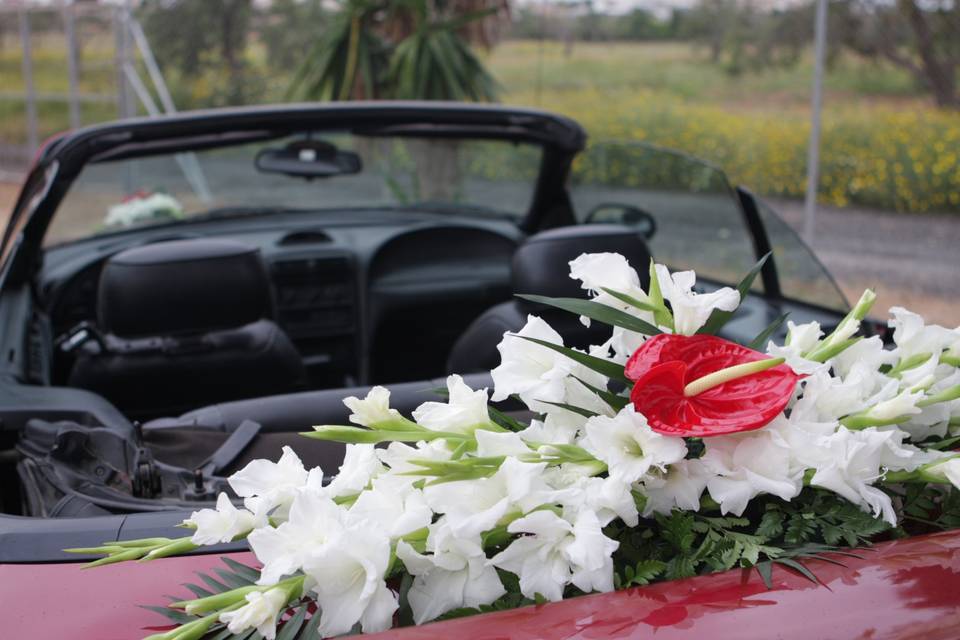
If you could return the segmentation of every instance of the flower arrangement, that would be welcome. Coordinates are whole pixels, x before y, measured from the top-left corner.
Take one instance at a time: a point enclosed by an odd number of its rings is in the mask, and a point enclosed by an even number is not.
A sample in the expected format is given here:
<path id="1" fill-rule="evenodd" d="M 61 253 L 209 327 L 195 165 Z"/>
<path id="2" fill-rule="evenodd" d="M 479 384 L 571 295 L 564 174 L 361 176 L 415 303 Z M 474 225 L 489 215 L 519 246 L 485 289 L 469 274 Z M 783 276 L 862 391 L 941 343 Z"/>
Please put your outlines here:
<path id="1" fill-rule="evenodd" d="M 787 566 L 816 581 L 803 559 L 889 537 L 960 525 L 960 456 L 949 450 L 960 438 L 952 435 L 960 420 L 960 330 L 926 325 L 920 317 L 902 308 L 892 308 L 893 348 L 886 348 L 880 338 L 856 336 L 875 296 L 869 290 L 828 336 L 816 323 L 789 325 L 784 345 L 767 342 L 785 320 L 780 317 L 747 347 L 714 336 L 731 319 L 764 261 L 735 288 L 696 294 L 694 272 L 670 273 L 665 266 L 651 264 L 648 289 L 622 255 L 586 253 L 570 263 L 571 271 L 591 299 L 528 298 L 613 327 L 609 341 L 584 351 L 569 348 L 547 323 L 532 314 L 521 331 L 503 336 L 500 365 L 492 371 L 494 391 L 470 389 L 458 375 L 448 377 L 445 402 L 425 402 L 408 417 L 391 408 L 389 391 L 375 386 L 365 398 L 345 398 L 352 425 L 317 425 L 306 437 L 347 443 L 345 461 L 331 481 L 320 468 L 307 469 L 288 446 L 277 462 L 257 459 L 229 479 L 242 507 L 221 493 L 214 509 L 200 509 L 184 522 L 191 536 L 118 542 L 76 552 L 103 554 L 92 565 L 173 555 L 206 545 L 245 539 L 261 565 L 258 570 L 229 560 L 223 583 L 191 588 L 194 596 L 163 608 L 179 626 L 150 640 L 182 640 L 259 631 L 264 638 L 328 637 L 530 604 L 738 567 L 755 568 L 769 585 L 772 563 Z M 512 397 L 534 416 L 526 423 L 489 405 Z"/>
<path id="2" fill-rule="evenodd" d="M 122 227 L 128 227 L 147 221 L 175 220 L 184 218 L 184 211 L 182 205 L 173 197 L 164 193 L 140 190 L 124 198 L 122 202 L 110 207 L 104 221 L 104 225 L 109 228 Z"/>

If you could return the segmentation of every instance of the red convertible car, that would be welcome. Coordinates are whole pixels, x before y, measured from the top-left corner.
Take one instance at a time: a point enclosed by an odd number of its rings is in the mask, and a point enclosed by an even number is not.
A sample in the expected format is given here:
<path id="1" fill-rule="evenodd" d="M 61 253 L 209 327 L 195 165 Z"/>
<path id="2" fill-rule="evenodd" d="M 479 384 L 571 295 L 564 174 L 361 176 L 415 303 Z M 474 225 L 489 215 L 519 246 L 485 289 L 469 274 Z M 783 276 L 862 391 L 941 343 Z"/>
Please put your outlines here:
<path id="1" fill-rule="evenodd" d="M 275 458 L 283 445 L 291 445 L 306 463 L 336 470 L 344 452 L 340 445 L 297 437 L 310 425 L 344 423 L 348 412 L 340 400 L 379 383 L 390 388 L 394 407 L 406 412 L 429 398 L 447 372 L 465 373 L 474 388 L 485 386 L 502 334 L 521 327 L 529 310 L 549 317 L 552 311 L 514 297 L 515 293 L 574 297 L 584 293 L 566 274 L 568 261 L 585 252 L 617 251 L 639 265 L 651 260 L 697 271 L 704 288 L 727 285 L 772 250 L 751 295 L 723 331 L 731 340 L 748 341 L 782 314 L 832 327 L 846 310 L 846 302 L 825 270 L 779 218 L 745 189 L 731 186 L 719 170 L 681 154 L 640 144 L 590 143 L 578 123 L 555 114 L 516 108 L 435 103 L 342 103 L 207 111 L 100 125 L 55 137 L 46 144 L 23 186 L 0 245 L 0 596 L 4 638 L 135 639 L 169 627 L 163 617 L 138 605 L 162 605 L 170 586 L 193 580 L 227 553 L 244 560 L 242 545 L 221 545 L 215 553 L 82 571 L 84 559 L 61 550 L 147 536 L 177 536 L 176 524 L 227 488 L 226 477 L 253 458 Z M 839 564 L 813 560 L 820 585 L 778 566 L 768 587 L 755 571 L 741 570 L 387 632 L 393 638 L 756 638 L 960 638 L 960 538 L 949 533 L 885 543 Z M 597 342 L 593 329 L 559 313 L 549 321 L 577 347 Z"/>

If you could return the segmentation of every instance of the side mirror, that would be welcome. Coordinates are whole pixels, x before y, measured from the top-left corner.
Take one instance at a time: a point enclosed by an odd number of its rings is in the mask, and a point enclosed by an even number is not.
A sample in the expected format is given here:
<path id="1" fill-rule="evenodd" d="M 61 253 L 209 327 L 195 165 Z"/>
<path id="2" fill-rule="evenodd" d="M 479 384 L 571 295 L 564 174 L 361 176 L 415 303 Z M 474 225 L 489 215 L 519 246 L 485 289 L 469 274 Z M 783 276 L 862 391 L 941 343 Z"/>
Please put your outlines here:
<path id="1" fill-rule="evenodd" d="M 585 223 L 620 224 L 636 228 L 639 233 L 648 240 L 655 235 L 657 228 L 656 220 L 651 214 L 637 207 L 620 203 L 602 203 L 593 208 L 586 217 Z"/>
<path id="2" fill-rule="evenodd" d="M 318 140 L 298 140 L 282 148 L 267 148 L 259 152 L 255 159 L 255 166 L 259 171 L 267 173 L 277 173 L 309 179 L 355 174 L 362 170 L 362 162 L 360 156 L 354 152 L 340 150 L 330 143 Z"/>

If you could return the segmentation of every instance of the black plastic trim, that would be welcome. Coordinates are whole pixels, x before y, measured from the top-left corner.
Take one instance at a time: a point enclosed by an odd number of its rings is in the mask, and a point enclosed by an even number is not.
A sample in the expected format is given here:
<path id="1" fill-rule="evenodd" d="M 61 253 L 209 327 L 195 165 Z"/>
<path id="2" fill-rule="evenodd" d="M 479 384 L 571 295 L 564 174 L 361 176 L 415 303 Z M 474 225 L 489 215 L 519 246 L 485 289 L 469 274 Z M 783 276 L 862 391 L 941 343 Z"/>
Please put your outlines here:
<path id="1" fill-rule="evenodd" d="M 756 257 L 758 260 L 770 252 L 770 257 L 763 266 L 760 275 L 766 297 L 773 299 L 779 299 L 783 298 L 776 265 L 776 259 L 765 227 L 759 213 L 755 198 L 752 193 L 742 186 L 736 186 L 735 192 L 740 204 L 752 238 Z"/>

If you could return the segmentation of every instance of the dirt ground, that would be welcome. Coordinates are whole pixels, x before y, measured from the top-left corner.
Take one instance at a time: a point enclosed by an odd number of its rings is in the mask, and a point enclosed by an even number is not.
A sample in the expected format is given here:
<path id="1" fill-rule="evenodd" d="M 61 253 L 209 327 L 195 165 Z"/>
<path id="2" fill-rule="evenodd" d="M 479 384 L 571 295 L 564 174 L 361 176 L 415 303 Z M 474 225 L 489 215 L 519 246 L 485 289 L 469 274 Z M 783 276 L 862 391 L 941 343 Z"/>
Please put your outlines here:
<path id="1" fill-rule="evenodd" d="M 0 182 L 0 221 L 4 224 L 15 201 L 20 185 L 6 182 Z"/>
<path id="2" fill-rule="evenodd" d="M 905 214 L 850 208 L 819 207 L 817 216 L 813 249 L 852 302 L 867 287 L 874 287 L 879 294 L 874 316 L 883 317 L 891 306 L 904 306 L 923 314 L 930 321 L 951 327 L 960 325 L 960 216 L 920 214 Z M 772 206 L 798 231 L 802 226 L 802 204 L 795 201 L 774 201 Z M 4 223 L 17 195 L 18 184 L 0 182 L 0 221 Z"/>

